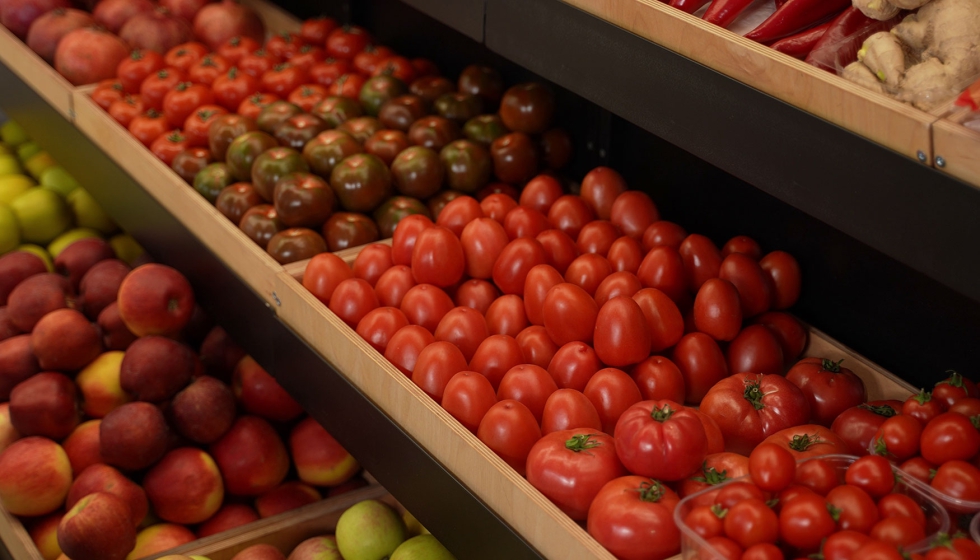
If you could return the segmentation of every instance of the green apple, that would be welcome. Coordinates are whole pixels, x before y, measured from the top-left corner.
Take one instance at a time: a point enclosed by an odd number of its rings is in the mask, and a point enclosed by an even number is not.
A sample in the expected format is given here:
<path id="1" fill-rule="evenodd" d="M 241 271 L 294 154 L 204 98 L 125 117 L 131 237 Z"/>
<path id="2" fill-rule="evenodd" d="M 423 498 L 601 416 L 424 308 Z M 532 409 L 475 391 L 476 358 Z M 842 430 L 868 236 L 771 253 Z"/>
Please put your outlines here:
<path id="1" fill-rule="evenodd" d="M 114 232 L 118 229 L 116 225 L 87 191 L 82 188 L 75 188 L 67 197 L 67 202 L 74 214 L 76 226 L 90 228 L 98 231 L 103 234 L 108 235 Z"/>
<path id="2" fill-rule="evenodd" d="M 8 121 L 0 126 L 0 138 L 3 142 L 12 147 L 15 147 L 29 140 L 29 138 L 24 130 L 20 125 L 13 121 Z"/>
<path id="3" fill-rule="evenodd" d="M 9 154 L 4 155 L 0 155 L 0 176 L 15 174 L 21 174 L 23 171 L 19 161 L 15 155 Z"/>
<path id="4" fill-rule="evenodd" d="M 18 174 L 12 174 L 10 175 L 4 175 L 0 176 L 0 204 L 4 204 L 9 205 L 14 199 L 23 194 L 36 184 L 29 176 Z"/>
<path id="5" fill-rule="evenodd" d="M 18 251 L 22 251 L 31 253 L 37 255 L 45 264 L 49 272 L 54 272 L 53 259 L 44 247 L 32 244 L 22 244 L 15 249 Z"/>
<path id="6" fill-rule="evenodd" d="M 10 205 L 17 217 L 21 227 L 21 236 L 26 242 L 41 244 L 46 244 L 50 242 L 72 225 L 72 218 L 70 209 L 62 197 L 51 191 L 38 187 L 32 187 L 12 201 Z"/>
<path id="7" fill-rule="evenodd" d="M 336 534 L 338 547 L 344 560 L 380 560 L 390 557 L 395 550 L 406 538 L 404 525 L 399 515 L 385 503 L 374 500 L 366 500 L 356 504 L 343 513 L 337 523 Z"/>
<path id="8" fill-rule="evenodd" d="M 44 170 L 39 179 L 40 185 L 54 191 L 66 197 L 77 188 L 81 185 L 66 171 L 60 165 L 54 165 Z"/>
<path id="9" fill-rule="evenodd" d="M 14 151 L 4 142 L 0 141 L 0 155 L 7 155 L 14 154 Z"/>
<path id="10" fill-rule="evenodd" d="M 407 510 L 403 512 L 402 517 L 404 523 L 406 527 L 407 536 L 412 537 L 423 534 L 429 534 L 429 531 Z"/>
<path id="11" fill-rule="evenodd" d="M 24 162 L 36 154 L 41 153 L 41 147 L 36 143 L 32 141 L 28 141 L 16 146 L 16 152 L 20 161 Z"/>
<path id="12" fill-rule="evenodd" d="M 55 260 L 63 250 L 76 241 L 88 238 L 102 238 L 101 232 L 88 228 L 80 227 L 66 231 L 55 238 L 47 247 L 48 252 Z"/>
<path id="13" fill-rule="evenodd" d="M 435 537 L 430 534 L 416 536 L 407 540 L 400 545 L 390 556 L 390 560 L 455 560 L 455 558 Z"/>
<path id="14" fill-rule="evenodd" d="M 20 243 L 20 237 L 19 224 L 15 215 L 8 205 L 0 205 L 0 254 L 3 254 L 16 248 Z"/>
<path id="15" fill-rule="evenodd" d="M 132 266 L 146 251 L 138 244 L 134 238 L 127 234 L 119 234 L 110 238 L 109 243 L 112 248 L 115 252 L 118 258 Z"/>
<path id="16" fill-rule="evenodd" d="M 33 155 L 24 161 L 24 166 L 28 171 L 32 177 L 39 180 L 43 172 L 58 164 L 49 153 L 43 151 Z"/>

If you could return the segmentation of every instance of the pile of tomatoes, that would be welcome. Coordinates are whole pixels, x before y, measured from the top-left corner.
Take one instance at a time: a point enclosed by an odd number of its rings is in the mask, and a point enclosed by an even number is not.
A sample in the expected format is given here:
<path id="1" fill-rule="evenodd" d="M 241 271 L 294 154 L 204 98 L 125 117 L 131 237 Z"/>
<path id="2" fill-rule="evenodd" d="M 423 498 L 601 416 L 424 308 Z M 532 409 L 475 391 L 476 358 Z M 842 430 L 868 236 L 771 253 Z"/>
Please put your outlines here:
<path id="1" fill-rule="evenodd" d="M 118 78 L 99 85 L 92 96 L 115 119 L 282 264 L 304 259 L 320 252 L 341 250 L 391 236 L 398 220 L 413 213 L 432 217 L 450 200 L 465 193 L 481 198 L 500 191 L 517 197 L 517 187 L 542 170 L 564 168 L 571 156 L 571 139 L 563 130 L 552 127 L 554 101 L 552 92 L 540 83 L 523 84 L 506 89 L 497 70 L 476 64 L 466 68 L 454 82 L 442 76 L 428 59 L 408 59 L 383 46 L 373 44 L 368 32 L 357 26 L 337 27 L 333 20 L 322 18 L 305 21 L 298 33 L 274 34 L 263 46 L 248 37 L 233 37 L 213 53 L 197 41 L 180 45 L 163 54 L 138 49 L 119 65 Z"/>

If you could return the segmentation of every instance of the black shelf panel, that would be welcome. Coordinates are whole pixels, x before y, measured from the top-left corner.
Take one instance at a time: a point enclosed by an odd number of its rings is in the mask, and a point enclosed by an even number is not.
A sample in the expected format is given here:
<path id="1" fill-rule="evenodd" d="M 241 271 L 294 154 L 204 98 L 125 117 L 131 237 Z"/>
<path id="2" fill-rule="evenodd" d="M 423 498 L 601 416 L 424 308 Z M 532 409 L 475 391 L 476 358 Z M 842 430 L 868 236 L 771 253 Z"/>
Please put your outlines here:
<path id="1" fill-rule="evenodd" d="M 265 302 L 180 222 L 147 193 L 107 155 L 0 62 L 0 107 L 9 117 L 19 122 L 61 165 L 80 181 L 117 223 L 135 237 L 156 259 L 181 271 L 190 280 L 203 309 L 276 378 L 370 472 L 459 558 L 488 559 L 535 559 L 542 558 L 526 542 L 372 402 L 276 318 Z"/>
<path id="2" fill-rule="evenodd" d="M 975 300 L 980 302 L 980 259 L 968 257 L 970 248 L 980 242 L 980 194 L 978 190 L 602 20 L 556 0 L 487 0 L 485 44 L 493 51 L 558 84 L 904 264 Z"/>

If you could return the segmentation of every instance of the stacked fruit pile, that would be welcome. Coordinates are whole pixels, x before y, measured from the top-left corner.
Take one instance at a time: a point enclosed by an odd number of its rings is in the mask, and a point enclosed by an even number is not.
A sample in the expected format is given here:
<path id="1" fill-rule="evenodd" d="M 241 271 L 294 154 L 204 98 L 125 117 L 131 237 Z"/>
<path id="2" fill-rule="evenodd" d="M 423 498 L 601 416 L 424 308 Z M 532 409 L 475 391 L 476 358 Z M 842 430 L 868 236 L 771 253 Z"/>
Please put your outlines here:
<path id="1" fill-rule="evenodd" d="M 3 320 L 0 353 L 0 501 L 10 513 L 30 518 L 31 533 L 45 558 L 53 559 L 63 552 L 73 560 L 139 558 L 264 517 L 271 516 L 365 484 L 355 477 L 360 467 L 317 422 L 303 417 L 303 409 L 252 359 L 236 346 L 219 326 L 211 328 L 184 276 L 169 267 L 150 263 L 131 270 L 101 238 L 78 240 L 63 250 L 55 261 L 63 275 L 49 273 L 41 257 L 19 250 L 0 257 L 0 308 Z"/>
<path id="2" fill-rule="evenodd" d="M 298 33 L 274 35 L 263 46 L 246 37 L 234 37 L 212 52 L 196 42 L 177 46 L 165 55 L 139 50 L 119 65 L 118 80 L 101 84 L 93 93 L 93 99 L 276 259 L 285 263 L 390 237 L 398 220 L 413 213 L 434 216 L 450 200 L 464 193 L 482 198 L 497 191 L 517 195 L 516 188 L 544 168 L 556 170 L 568 164 L 572 144 L 566 132 L 550 127 L 555 106 L 551 91 L 539 84 L 524 84 L 504 92 L 503 80 L 494 69 L 476 65 L 466 68 L 455 82 L 440 76 L 432 63 L 423 59 L 410 60 L 383 46 L 372 46 L 367 32 L 355 26 L 340 28 L 330 19 L 306 20 Z"/>

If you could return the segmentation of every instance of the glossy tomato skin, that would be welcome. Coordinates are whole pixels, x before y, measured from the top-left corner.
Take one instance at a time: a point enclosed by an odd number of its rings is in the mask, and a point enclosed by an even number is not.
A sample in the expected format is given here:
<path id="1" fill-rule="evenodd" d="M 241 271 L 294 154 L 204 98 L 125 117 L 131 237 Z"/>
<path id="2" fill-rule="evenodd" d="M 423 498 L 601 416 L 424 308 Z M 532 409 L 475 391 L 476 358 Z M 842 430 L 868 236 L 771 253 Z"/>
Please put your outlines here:
<path id="1" fill-rule="evenodd" d="M 957 412 L 946 412 L 931 420 L 923 429 L 920 441 L 921 456 L 931 463 L 940 465 L 949 461 L 958 460 L 968 461 L 980 451 L 980 432 L 971 421 L 971 418 Z"/>
<path id="2" fill-rule="evenodd" d="M 604 433 L 609 433 L 613 432 L 619 419 L 625 411 L 635 404 L 641 401 L 642 397 L 634 381 L 624 372 L 615 368 L 604 368 L 595 373 L 584 388 L 583 393 L 592 403 L 598 412 Z"/>
<path id="3" fill-rule="evenodd" d="M 696 328 L 720 341 L 731 341 L 738 335 L 741 329 L 742 319 L 741 307 L 738 292 L 730 282 L 719 278 L 709 278 L 701 285 L 694 302 L 694 319 Z"/>
<path id="4" fill-rule="evenodd" d="M 493 284 L 484 280 L 476 279 L 472 279 L 463 283 L 457 288 L 454 300 L 457 305 L 474 309 L 484 316 L 492 303 L 500 294 Z"/>
<path id="5" fill-rule="evenodd" d="M 502 293 L 522 296 L 527 275 L 531 268 L 539 264 L 543 264 L 546 258 L 544 248 L 536 240 L 528 238 L 517 238 L 508 243 L 500 253 L 494 265 L 492 275 L 493 280 Z"/>
<path id="6" fill-rule="evenodd" d="M 838 531 L 828 537 L 823 546 L 822 550 L 825 560 L 851 560 L 854 553 L 871 539 L 868 535 L 854 531 Z"/>
<path id="7" fill-rule="evenodd" d="M 486 377 L 477 372 L 469 371 L 461 371 L 451 378 L 444 389 L 442 407 L 475 435 L 479 426 L 487 411 L 497 402 L 495 392 Z"/>
<path id="8" fill-rule="evenodd" d="M 799 321 L 791 315 L 783 312 L 767 312 L 754 319 L 753 323 L 764 325 L 770 329 L 782 347 L 784 364 L 787 367 L 795 363 L 802 353 L 806 345 L 807 339 L 807 331 Z"/>
<path id="9" fill-rule="evenodd" d="M 609 366 L 621 367 L 638 363 L 650 355 L 651 339 L 649 327 L 644 314 L 640 307 L 630 296 L 618 296 L 604 303 L 599 310 L 595 324 L 594 347 L 600 360 Z"/>
<path id="10" fill-rule="evenodd" d="M 504 216 L 503 226 L 511 239 L 523 237 L 535 238 L 549 229 L 549 223 L 546 217 L 532 208 L 521 206 L 514 208 Z M 578 256 L 578 252 L 576 248 L 574 256 Z"/>
<path id="11" fill-rule="evenodd" d="M 352 212 L 335 212 L 324 224 L 322 230 L 330 251 L 337 251 L 367 244 L 376 241 L 380 238 L 379 232 L 376 224 L 370 217 L 363 214 Z"/>
<path id="12" fill-rule="evenodd" d="M 555 354 L 548 366 L 548 370 L 560 388 L 569 388 L 579 391 L 583 390 L 593 375 L 603 367 L 592 347 L 580 341 L 572 341 L 561 346 Z"/>
<path id="13" fill-rule="evenodd" d="M 916 521 L 919 526 L 925 529 L 927 521 L 921 506 L 912 498 L 903 494 L 893 493 L 879 498 L 877 508 L 881 519 L 898 516 L 908 517 Z"/>
<path id="14" fill-rule="evenodd" d="M 543 437 L 532 447 L 527 460 L 527 480 L 574 520 L 583 521 L 587 519 L 589 509 L 595 497 L 606 484 L 616 478 L 627 475 L 619 461 L 612 438 L 608 435 L 581 428 L 551 433 Z"/>
<path id="15" fill-rule="evenodd" d="M 758 544 L 773 543 L 778 539 L 778 519 L 776 514 L 764 501 L 757 498 L 751 498 L 742 501 L 732 506 L 725 517 L 724 524 L 726 535 L 742 547 L 747 548 Z"/>
<path id="16" fill-rule="evenodd" d="M 533 82 L 513 86 L 505 92 L 501 101 L 499 112 L 506 126 L 511 130 L 529 134 L 540 134 L 549 128 L 554 115 L 555 106 L 554 95 L 546 85 Z"/>
<path id="17" fill-rule="evenodd" d="M 811 418 L 813 422 L 829 427 L 840 414 L 849 408 L 862 404 L 867 399 L 863 381 L 846 367 L 842 367 L 840 361 L 834 362 L 827 358 L 805 358 L 792 367 L 785 377 L 803 391 L 810 405 Z"/>
<path id="18" fill-rule="evenodd" d="M 805 486 L 815 493 L 821 496 L 826 496 L 832 490 L 841 484 L 840 476 L 835 466 L 820 458 L 811 460 L 800 463 L 797 467 L 795 483 L 801 486 Z"/>
<path id="19" fill-rule="evenodd" d="M 503 192 L 494 192 L 486 194 L 488 189 L 495 189 L 503 184 L 496 183 L 487 186 L 478 193 L 477 197 L 480 201 L 480 206 L 485 216 L 494 220 L 502 225 L 507 214 L 512 210 L 518 206 L 514 196 Z"/>
<path id="20" fill-rule="evenodd" d="M 675 346 L 671 358 L 680 370 L 684 378 L 685 392 L 685 403 L 696 404 L 700 403 L 711 387 L 721 380 L 727 377 L 729 373 L 724 355 L 715 340 L 703 333 L 691 333 L 683 336 Z"/>
<path id="21" fill-rule="evenodd" d="M 581 197 L 574 195 L 563 195 L 553 202 L 548 211 L 547 217 L 553 228 L 560 230 L 573 239 L 577 239 L 583 227 L 595 219 L 595 211 Z"/>
<path id="22" fill-rule="evenodd" d="M 601 432 L 601 422 L 594 406 L 584 394 L 578 390 L 565 388 L 557 390 L 548 397 L 542 413 L 541 427 L 543 435 L 573 429 L 584 429 L 592 433 Z"/>
<path id="23" fill-rule="evenodd" d="M 932 488 L 946 495 L 959 500 L 972 501 L 980 501 L 980 469 L 971 464 L 964 461 L 953 460 L 939 466 L 930 484 Z M 947 507 L 954 513 L 965 513 L 960 506 L 947 503 Z"/>
<path id="24" fill-rule="evenodd" d="M 743 254 L 756 261 L 762 258 L 762 254 L 760 246 L 755 240 L 748 236 L 740 235 L 732 238 L 726 242 L 721 251 L 722 258 L 727 258 L 730 254 L 737 253 Z"/>
<path id="25" fill-rule="evenodd" d="M 526 315 L 524 305 L 520 297 L 512 294 L 506 294 L 499 297 L 490 305 L 485 316 L 487 320 L 491 334 L 505 334 L 516 338 L 529 324 Z"/>
<path id="26" fill-rule="evenodd" d="M 470 196 L 460 196 L 448 202 L 436 219 L 436 224 L 447 228 L 453 232 L 457 237 L 461 236 L 463 230 L 470 222 L 484 217 L 482 209 L 478 201 L 474 198 Z"/>
<path id="27" fill-rule="evenodd" d="M 860 487 L 844 484 L 831 489 L 827 494 L 827 502 L 840 510 L 840 515 L 837 521 L 840 528 L 846 530 L 853 530 L 863 533 L 869 533 L 879 520 L 879 515 L 876 503 L 872 497 Z"/>
<path id="28" fill-rule="evenodd" d="M 632 368 L 631 374 L 639 389 L 644 400 L 670 400 L 676 402 L 683 402 L 685 393 L 683 376 L 678 367 L 668 358 L 661 356 L 651 356 Z"/>
<path id="29" fill-rule="evenodd" d="M 544 301 L 551 288 L 564 282 L 564 278 L 552 266 L 545 264 L 539 264 L 530 269 L 526 277 L 523 298 L 526 315 L 531 324 L 543 325 L 543 309 Z"/>
<path id="30" fill-rule="evenodd" d="M 329 308 L 352 328 L 356 328 L 358 324 L 368 312 L 379 307 L 378 299 L 372 287 L 365 280 L 358 278 L 351 278 L 341 282 L 336 288 L 330 299 Z"/>
<path id="31" fill-rule="evenodd" d="M 400 308 L 412 324 L 421 326 L 430 332 L 434 332 L 445 315 L 455 307 L 451 299 L 442 289 L 430 284 L 416 284 L 407 291 L 402 299 Z"/>
<path id="32" fill-rule="evenodd" d="M 685 276 L 689 290 L 695 294 L 707 280 L 718 277 L 722 260 L 718 249 L 710 239 L 700 234 L 690 234 L 682 241 L 678 250 L 684 262 Z"/>
<path id="33" fill-rule="evenodd" d="M 589 343 L 593 340 L 595 324 L 598 317 L 599 309 L 594 300 L 585 290 L 573 284 L 567 283 L 561 283 L 551 288 L 546 295 L 542 308 L 544 328 L 551 339 L 556 345 L 563 345 L 575 341 Z"/>
<path id="34" fill-rule="evenodd" d="M 728 346 L 726 353 L 730 371 L 772 374 L 781 374 L 783 370 L 783 352 L 782 347 L 771 330 L 763 325 L 750 325 L 741 330 Z"/>
<path id="35" fill-rule="evenodd" d="M 658 481 L 640 476 L 624 476 L 608 482 L 597 494 L 589 510 L 587 527 L 589 534 L 618 558 L 625 560 L 663 560 L 680 552 L 680 534 L 673 520 L 673 513 L 679 501 L 678 495 Z"/>
<path id="36" fill-rule="evenodd" d="M 947 372 L 951 375 L 946 379 L 937 383 L 932 392 L 934 398 L 946 403 L 947 407 L 951 407 L 955 402 L 964 397 L 978 397 L 978 390 L 976 385 L 971 381 L 955 371 L 951 370 Z"/>
<path id="37" fill-rule="evenodd" d="M 436 340 L 451 342 L 461 350 L 467 362 L 471 360 L 478 347 L 489 335 L 486 320 L 480 312 L 468 307 L 457 307 L 447 312 L 440 321 L 434 332 Z"/>
<path id="38" fill-rule="evenodd" d="M 537 173 L 539 165 L 537 151 L 532 140 L 528 135 L 521 132 L 511 132 L 494 140 L 490 145 L 489 152 L 492 159 L 492 165 L 495 177 L 501 182 L 518 185 L 527 182 Z"/>
<path id="39" fill-rule="evenodd" d="M 812 493 L 800 495 L 782 505 L 779 517 L 779 525 L 781 541 L 801 550 L 816 550 L 822 541 L 833 533 L 835 529 L 835 523 L 828 510 L 826 500 L 821 496 Z"/>
<path id="40" fill-rule="evenodd" d="M 646 319 L 650 331 L 652 352 L 660 352 L 677 344 L 684 334 L 683 317 L 673 300 L 665 293 L 654 288 L 644 288 L 634 293 L 632 297 L 639 305 Z"/>
<path id="41" fill-rule="evenodd" d="M 132 94 L 138 93 L 143 80 L 154 73 L 164 68 L 165 64 L 163 56 L 155 51 L 143 49 L 134 49 L 127 58 L 123 59 L 117 68 L 117 76 L 125 92 Z"/>
<path id="42" fill-rule="evenodd" d="M 709 488 L 716 487 L 728 481 L 744 476 L 749 473 L 749 465 L 748 458 L 739 454 L 729 452 L 709 453 L 705 458 L 700 469 L 682 481 L 676 486 L 679 496 L 683 498 L 702 491 Z M 718 491 L 706 493 L 696 500 L 694 505 L 714 505 Z"/>
<path id="43" fill-rule="evenodd" d="M 892 491 L 895 484 L 895 475 L 889 461 L 881 456 L 873 455 L 868 455 L 858 459 L 848 467 L 845 473 L 845 479 L 846 483 L 860 488 L 876 499 L 880 499 Z"/>
<path id="44" fill-rule="evenodd" d="M 580 232 L 576 242 L 578 248 L 581 253 L 595 253 L 605 257 L 608 253 L 609 249 L 612 244 L 620 235 L 619 229 L 610 222 L 603 220 L 596 220 L 585 225 Z"/>
<path id="45" fill-rule="evenodd" d="M 592 209 L 600 219 L 607 220 L 611 218 L 613 206 L 618 197 L 627 192 L 627 186 L 623 177 L 616 171 L 608 167 L 599 166 L 593 169 L 583 178 L 581 186 L 581 197 Z"/>
<path id="46" fill-rule="evenodd" d="M 549 337 L 547 332 L 543 326 L 532 325 L 522 330 L 516 337 L 516 339 L 521 348 L 527 362 L 541 367 L 545 367 L 550 363 L 558 349 L 558 347 Z"/>
<path id="47" fill-rule="evenodd" d="M 610 210 L 610 221 L 622 231 L 624 235 L 638 241 L 642 240 L 643 234 L 650 225 L 659 220 L 659 212 L 656 206 L 647 194 L 640 191 L 626 191 L 618 196 L 614 201 Z"/>
<path id="48" fill-rule="evenodd" d="M 326 48 L 329 55 L 335 58 L 350 60 L 358 53 L 365 49 L 371 41 L 370 34 L 365 29 L 355 25 L 348 25 L 333 30 L 327 37 L 326 44 Z"/>
<path id="49" fill-rule="evenodd" d="M 749 373 L 738 373 L 720 381 L 709 390 L 701 402 L 700 411 L 714 419 L 719 425 L 724 435 L 727 450 L 747 455 L 767 437 L 782 429 L 805 423 L 809 417 L 809 408 L 803 393 L 781 376 Z"/>
<path id="50" fill-rule="evenodd" d="M 874 454 L 885 456 L 900 463 L 918 454 L 920 449 L 920 439 L 923 428 L 920 422 L 911 416 L 897 415 L 884 421 L 876 432 L 872 441 Z"/>
<path id="51" fill-rule="evenodd" d="M 912 416 L 918 419 L 925 425 L 931 420 L 946 411 L 946 404 L 936 399 L 933 399 L 931 393 L 923 389 L 917 394 L 911 396 L 906 399 L 902 406 L 901 413 Z"/>
<path id="52" fill-rule="evenodd" d="M 873 401 L 868 403 L 859 405 L 846 410 L 835 419 L 831 427 L 832 431 L 846 443 L 846 453 L 859 456 L 867 455 L 869 447 L 878 429 L 885 420 L 899 413 L 901 406 L 901 402 L 895 401 L 895 406 L 883 401 Z"/>
<path id="53" fill-rule="evenodd" d="M 338 285 L 343 281 L 349 278 L 353 278 L 354 274 L 350 267 L 341 259 L 332 253 L 322 253 L 312 258 L 304 272 L 302 282 L 304 287 L 322 302 L 328 303 Z"/>
<path id="54" fill-rule="evenodd" d="M 643 259 L 637 272 L 637 276 L 645 287 L 659 289 L 678 305 L 691 300 L 684 277 L 684 265 L 681 257 L 677 250 L 666 246 L 659 246 L 650 250 Z"/>
<path id="55" fill-rule="evenodd" d="M 209 145 L 209 133 L 211 126 L 215 123 L 217 119 L 228 113 L 224 108 L 217 105 L 205 105 L 198 108 L 195 112 L 188 116 L 183 125 L 183 130 L 189 144 L 194 147 L 204 147 Z"/>
<path id="56" fill-rule="evenodd" d="M 534 445 L 542 436 L 538 423 L 526 406 L 515 400 L 504 400 L 496 403 L 487 411 L 480 423 L 477 433 L 478 438 L 520 474 L 525 477 L 528 454 Z"/>
<path id="57" fill-rule="evenodd" d="M 513 368 L 525 363 L 523 351 L 515 338 L 511 336 L 502 334 L 492 334 L 485 339 L 480 344 L 470 361 L 469 369 L 480 373 L 487 378 L 495 392 L 498 388 L 504 375 Z"/>
<path id="58" fill-rule="evenodd" d="M 356 332 L 381 354 L 385 353 L 388 343 L 396 332 L 403 327 L 409 325 L 408 320 L 399 309 L 392 307 L 378 307 L 365 315 L 357 325 Z"/>
<path id="59" fill-rule="evenodd" d="M 697 469 L 706 454 L 707 441 L 702 423 L 695 414 L 685 407 L 670 401 L 642 401 L 632 406 L 622 414 L 614 430 L 617 452 L 624 466 L 633 473 L 669 481 L 681 480 Z"/>
<path id="60" fill-rule="evenodd" d="M 795 258 L 788 253 L 781 251 L 773 251 L 759 261 L 760 266 L 771 276 L 775 288 L 772 308 L 778 310 L 786 309 L 792 306 L 799 298 L 801 287 L 801 271 Z"/>
<path id="61" fill-rule="evenodd" d="M 651 224 L 644 230 L 642 238 L 642 245 L 644 250 L 648 251 L 656 247 L 663 246 L 667 246 L 677 250 L 688 234 L 682 227 L 675 223 L 664 220 L 658 220 Z"/>
<path id="62" fill-rule="evenodd" d="M 441 404 L 446 386 L 452 377 L 458 372 L 467 370 L 468 366 L 467 362 L 461 351 L 451 342 L 437 340 L 424 348 L 419 355 L 412 373 L 411 380 L 435 401 Z"/>
<path id="63" fill-rule="evenodd" d="M 564 274 L 570 265 L 578 256 L 578 252 L 573 241 L 568 235 L 557 229 L 548 229 L 537 234 L 536 238 L 545 250 L 546 256 L 546 262 L 554 267 L 559 273 Z M 508 217 L 515 213 L 520 207 L 507 214 Z"/>
<path id="64" fill-rule="evenodd" d="M 439 226 L 434 226 L 425 229 L 419 233 L 412 254 L 412 271 L 416 282 L 420 284 L 430 284 L 441 287 L 448 287 L 458 282 L 462 277 L 465 270 L 465 258 L 463 248 L 459 240 L 449 229 Z"/>
<path id="65" fill-rule="evenodd" d="M 722 512 L 721 508 L 715 508 L 710 505 L 702 505 L 693 507 L 684 519 L 685 525 L 701 537 L 707 539 L 723 535 L 723 520 L 717 512 Z"/>
<path id="66" fill-rule="evenodd" d="M 846 448 L 845 443 L 839 437 L 826 427 L 814 424 L 804 424 L 781 430 L 766 438 L 762 443 L 773 443 L 790 451 L 798 460 L 823 455 L 843 453 Z"/>
<path id="67" fill-rule="evenodd" d="M 602 281 L 612 273 L 612 268 L 608 261 L 601 255 L 589 253 L 581 254 L 581 255 L 571 262 L 565 272 L 565 280 L 582 288 L 593 297 Z"/>
<path id="68" fill-rule="evenodd" d="M 355 276 L 364 279 L 374 287 L 378 280 L 383 273 L 393 265 L 391 257 L 391 246 L 379 243 L 375 243 L 367 246 L 360 252 L 351 267 Z"/>
<path id="69" fill-rule="evenodd" d="M 644 255 L 641 245 L 637 240 L 624 236 L 615 240 L 610 247 L 607 256 L 608 260 L 612 266 L 614 271 L 626 271 L 635 275 L 638 271 Z"/>
<path id="70" fill-rule="evenodd" d="M 431 333 L 423 327 L 416 325 L 408 325 L 398 330 L 389 340 L 384 356 L 402 372 L 410 378 L 420 354 L 424 348 L 435 341 Z"/>
<path id="71" fill-rule="evenodd" d="M 797 467 L 795 457 L 787 450 L 774 444 L 762 444 L 753 449 L 748 459 L 748 470 L 753 482 L 765 491 L 777 493 L 787 488 L 795 479 Z"/>
<path id="72" fill-rule="evenodd" d="M 719 269 L 719 277 L 732 283 L 738 292 L 742 310 L 744 317 L 753 317 L 769 310 L 774 296 L 774 288 L 771 276 L 763 270 L 756 260 L 742 253 L 734 253 L 724 258 Z"/>
<path id="73" fill-rule="evenodd" d="M 600 307 L 605 304 L 609 300 L 619 296 L 632 297 L 643 288 L 638 279 L 632 272 L 620 271 L 614 272 L 605 278 L 599 285 L 594 295 L 595 300 Z M 647 328 L 651 328 L 648 323 Z"/>

